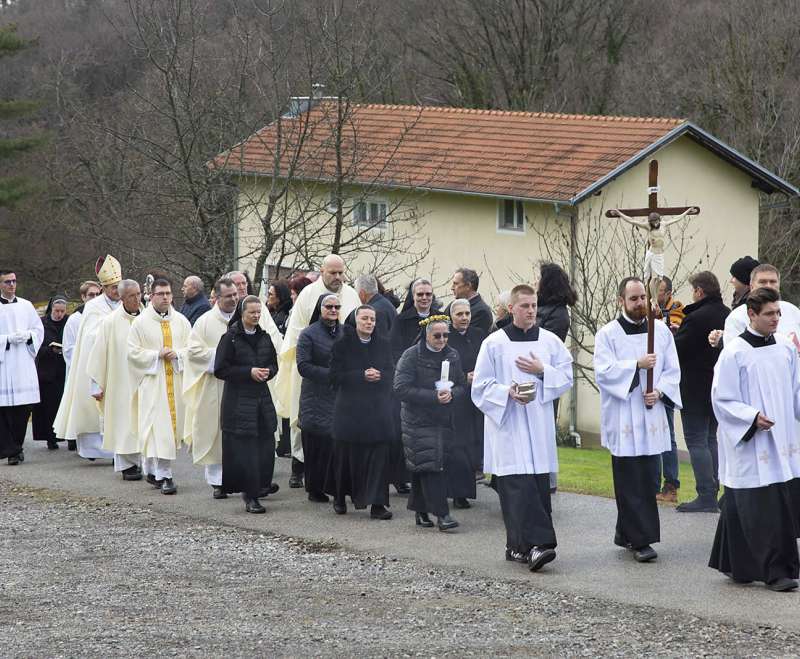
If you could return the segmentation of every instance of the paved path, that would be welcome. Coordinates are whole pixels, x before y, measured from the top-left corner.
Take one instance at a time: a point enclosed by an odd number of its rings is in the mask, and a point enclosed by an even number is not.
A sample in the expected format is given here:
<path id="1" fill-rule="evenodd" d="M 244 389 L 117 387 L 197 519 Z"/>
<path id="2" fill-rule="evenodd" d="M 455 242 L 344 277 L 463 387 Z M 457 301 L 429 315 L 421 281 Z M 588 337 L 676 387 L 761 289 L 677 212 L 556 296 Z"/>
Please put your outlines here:
<path id="1" fill-rule="evenodd" d="M 470 575 L 493 579 L 514 580 L 546 589 L 597 597 L 629 604 L 660 607 L 728 622 L 773 625 L 800 632 L 800 593 L 774 594 L 760 585 L 739 586 L 706 566 L 717 518 L 711 514 L 678 514 L 670 507 L 661 507 L 662 541 L 657 547 L 660 555 L 655 564 L 636 565 L 629 553 L 611 544 L 616 513 L 613 499 L 561 493 L 554 498 L 554 519 L 559 542 L 557 561 L 535 575 L 522 566 L 503 561 L 504 534 L 497 496 L 488 488 L 479 486 L 478 500 L 471 510 L 453 512 L 462 526 L 451 534 L 414 527 L 413 514 L 405 509 L 405 498 L 392 494 L 391 503 L 395 518 L 387 522 L 370 520 L 367 511 L 351 511 L 345 516 L 335 516 L 330 505 L 308 503 L 304 491 L 287 488 L 289 460 L 277 459 L 276 479 L 281 485 L 281 492 L 264 500 L 267 515 L 247 515 L 238 496 L 215 502 L 210 488 L 185 454 L 181 454 L 176 469 L 177 496 L 164 496 L 144 482 L 123 482 L 106 461 L 88 462 L 63 448 L 48 452 L 42 443 L 26 443 L 26 462 L 18 468 L 0 464 L 0 480 L 114 499 L 194 518 L 315 542 L 334 543 L 348 549 L 467 571 Z"/>

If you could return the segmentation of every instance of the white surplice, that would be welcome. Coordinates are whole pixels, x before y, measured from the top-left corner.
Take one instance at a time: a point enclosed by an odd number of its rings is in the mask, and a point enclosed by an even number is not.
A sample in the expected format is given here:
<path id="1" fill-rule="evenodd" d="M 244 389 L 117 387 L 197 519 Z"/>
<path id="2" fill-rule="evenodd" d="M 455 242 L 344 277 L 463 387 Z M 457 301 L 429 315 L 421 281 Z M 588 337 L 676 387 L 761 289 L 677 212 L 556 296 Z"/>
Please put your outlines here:
<path id="1" fill-rule="evenodd" d="M 151 305 L 144 309 L 132 324 L 128 340 L 128 357 L 131 368 L 133 393 L 131 417 L 132 429 L 139 439 L 139 451 L 143 458 L 174 460 L 184 429 L 184 405 L 182 381 L 182 374 L 191 325 L 186 318 L 171 307 L 164 318 Z M 167 336 L 177 357 L 168 363 L 159 357 L 160 350 L 165 346 Z"/>
<path id="2" fill-rule="evenodd" d="M 594 360 L 595 380 L 600 389 L 601 403 L 601 444 L 617 457 L 655 455 L 670 450 L 671 442 L 664 402 L 659 399 L 651 409 L 646 408 L 643 397 L 646 387 L 647 371 L 637 367 L 637 360 L 647 353 L 647 333 L 627 334 L 618 320 L 613 320 L 599 330 L 595 338 Z M 660 391 L 672 401 L 676 409 L 682 408 L 679 385 L 681 374 L 673 336 L 664 323 L 655 322 L 654 351 L 657 357 L 654 369 L 654 388 Z M 630 389 L 638 370 L 639 378 L 637 385 Z"/>
<path id="3" fill-rule="evenodd" d="M 742 304 L 731 311 L 725 320 L 723 339 L 723 347 L 730 341 L 741 335 L 749 325 L 749 321 L 746 304 Z M 800 309 L 789 302 L 782 300 L 780 302 L 781 316 L 776 333 L 789 337 L 793 334 L 800 340 Z"/>
<path id="4" fill-rule="evenodd" d="M 76 311 L 69 315 L 64 327 L 62 342 L 62 355 L 66 365 L 66 376 L 68 377 L 71 366 L 73 355 L 82 318 L 82 311 Z"/>
<path id="5" fill-rule="evenodd" d="M 12 407 L 40 403 L 40 397 L 35 358 L 44 338 L 44 331 L 42 323 L 32 304 L 27 300 L 17 297 L 15 302 L 0 305 L 0 407 Z M 25 340 L 18 343 L 11 342 L 11 337 L 17 333 L 25 333 Z"/>
<path id="6" fill-rule="evenodd" d="M 492 334 L 482 343 L 477 360 L 471 391 L 472 402 L 484 413 L 484 470 L 497 476 L 554 473 L 558 470 L 553 402 L 571 388 L 573 383 L 571 355 L 557 336 L 541 328 L 537 341 L 512 341 L 502 329 Z M 535 381 L 537 385 L 536 398 L 526 405 L 522 405 L 510 398 L 508 393 L 513 382 L 521 383 Z M 543 378 L 520 371 L 514 363 L 517 356 L 529 357 L 531 352 L 544 363 Z"/>
<path id="7" fill-rule="evenodd" d="M 754 347 L 740 337 L 727 340 L 715 368 L 711 395 L 714 412 L 718 421 L 719 463 L 719 479 L 723 485 L 733 488 L 755 488 L 788 481 L 800 476 L 800 438 L 796 432 L 797 422 L 800 418 L 800 377 L 797 350 L 785 336 L 775 335 L 776 344 Z M 759 411 L 775 423 L 769 431 L 753 430 L 755 419 Z"/>

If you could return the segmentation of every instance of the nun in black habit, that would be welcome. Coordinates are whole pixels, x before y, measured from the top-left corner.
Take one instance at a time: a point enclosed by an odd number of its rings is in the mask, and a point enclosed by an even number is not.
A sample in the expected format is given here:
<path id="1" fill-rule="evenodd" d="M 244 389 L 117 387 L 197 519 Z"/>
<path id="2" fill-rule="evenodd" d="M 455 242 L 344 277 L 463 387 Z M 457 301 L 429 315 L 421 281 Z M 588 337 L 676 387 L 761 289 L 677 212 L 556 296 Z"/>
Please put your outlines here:
<path id="1" fill-rule="evenodd" d="M 48 449 L 58 449 L 58 439 L 53 430 L 53 423 L 64 391 L 66 372 L 66 366 L 62 353 L 62 347 L 64 328 L 68 319 L 66 298 L 62 296 L 54 296 L 50 300 L 42 321 L 44 329 L 44 339 L 35 359 L 40 391 L 40 402 L 33 407 L 32 417 L 33 439 L 39 441 L 46 441 Z"/>

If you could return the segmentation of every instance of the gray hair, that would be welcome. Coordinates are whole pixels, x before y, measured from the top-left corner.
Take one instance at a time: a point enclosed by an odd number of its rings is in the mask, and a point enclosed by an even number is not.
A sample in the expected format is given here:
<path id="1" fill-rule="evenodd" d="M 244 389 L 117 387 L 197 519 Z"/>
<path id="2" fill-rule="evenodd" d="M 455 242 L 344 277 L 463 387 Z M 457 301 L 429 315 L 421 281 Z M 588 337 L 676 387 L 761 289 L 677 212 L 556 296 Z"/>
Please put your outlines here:
<path id="1" fill-rule="evenodd" d="M 427 285 L 433 287 L 433 286 L 430 280 L 426 278 L 419 278 L 414 280 L 411 286 L 412 295 L 414 294 L 417 286 L 422 285 Z"/>
<path id="2" fill-rule="evenodd" d="M 379 291 L 376 276 L 366 273 L 358 276 L 355 280 L 354 287 L 357 292 L 362 291 L 367 294 L 375 296 Z"/>
<path id="3" fill-rule="evenodd" d="M 497 302 L 498 304 L 504 307 L 508 307 L 511 302 L 511 290 L 507 290 L 502 292 L 498 295 Z"/>
<path id="4" fill-rule="evenodd" d="M 456 307 L 466 307 L 471 309 L 470 301 L 465 298 L 460 298 L 453 300 L 450 305 L 450 313 L 452 314 Z"/>
<path id="5" fill-rule="evenodd" d="M 119 282 L 118 287 L 118 293 L 120 297 L 127 295 L 129 291 L 135 288 L 138 292 L 140 289 L 139 283 L 137 281 L 130 279 L 124 279 Z"/>
<path id="6" fill-rule="evenodd" d="M 187 276 L 185 282 L 189 284 L 194 287 L 197 291 L 199 293 L 204 291 L 204 284 L 202 279 L 198 276 L 194 275 L 189 275 L 191 276 Z"/>
<path id="7" fill-rule="evenodd" d="M 449 329 L 450 325 L 450 322 L 446 320 L 439 320 L 437 319 L 426 324 L 425 329 L 426 335 L 432 333 L 433 329 L 432 330 L 433 326 L 440 324 L 445 324 Z"/>
<path id="8" fill-rule="evenodd" d="M 338 303 L 339 299 L 337 295 L 332 293 L 330 294 L 324 295 L 320 300 L 319 304 L 320 308 L 323 306 L 326 301 L 332 298 Z"/>

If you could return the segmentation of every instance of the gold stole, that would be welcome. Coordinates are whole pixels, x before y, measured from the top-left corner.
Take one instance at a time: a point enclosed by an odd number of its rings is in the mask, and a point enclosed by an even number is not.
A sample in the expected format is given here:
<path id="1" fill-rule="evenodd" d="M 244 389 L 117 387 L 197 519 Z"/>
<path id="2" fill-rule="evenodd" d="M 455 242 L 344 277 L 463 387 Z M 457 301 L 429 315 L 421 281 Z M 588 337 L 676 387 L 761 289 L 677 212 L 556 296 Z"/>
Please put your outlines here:
<path id="1" fill-rule="evenodd" d="M 172 422 L 173 432 L 173 436 L 177 438 L 176 421 L 176 414 L 174 388 L 174 373 L 172 360 L 164 360 L 166 381 L 167 397 Z M 170 322 L 166 320 L 160 321 L 163 343 L 165 348 L 172 349 L 172 341 L 171 326 Z"/>

